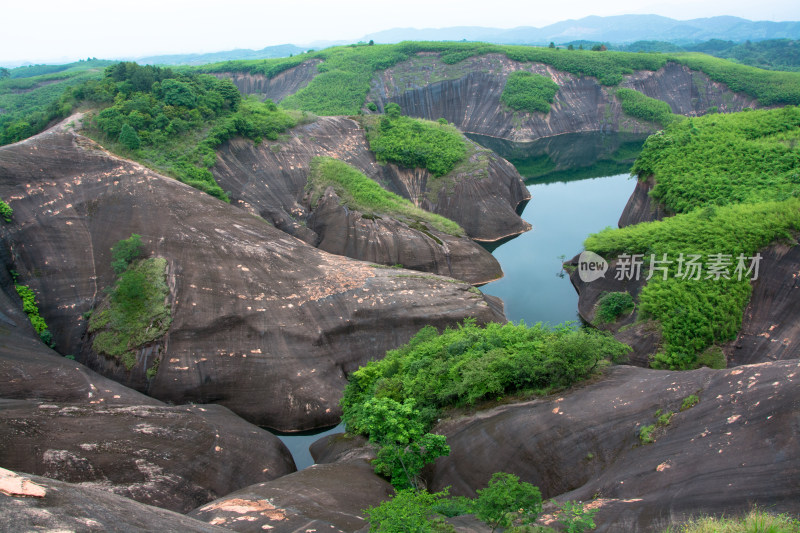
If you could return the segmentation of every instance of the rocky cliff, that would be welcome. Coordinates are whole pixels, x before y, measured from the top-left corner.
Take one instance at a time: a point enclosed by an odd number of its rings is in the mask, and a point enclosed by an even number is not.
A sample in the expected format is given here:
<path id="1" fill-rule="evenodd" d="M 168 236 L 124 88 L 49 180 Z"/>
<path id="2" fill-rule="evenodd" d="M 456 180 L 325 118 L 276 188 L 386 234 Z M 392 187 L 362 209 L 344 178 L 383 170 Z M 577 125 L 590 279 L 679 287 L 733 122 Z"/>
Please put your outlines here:
<path id="1" fill-rule="evenodd" d="M 329 199 L 313 213 L 305 193 L 311 159 L 318 156 L 328 156 L 347 162 L 389 190 L 407 198 L 420 207 L 458 222 L 473 240 L 493 241 L 526 231 L 531 227 L 515 212 L 516 206 L 531 197 L 512 164 L 472 144 L 472 162 L 463 170 L 434 180 L 426 170 L 399 168 L 395 165 L 380 165 L 369 150 L 364 131 L 355 121 L 342 117 L 323 117 L 312 123 L 296 127 L 282 140 L 255 145 L 243 139 L 233 139 L 220 148 L 214 172 L 215 178 L 237 204 L 269 221 L 279 228 L 329 252 L 388 265 L 401 264 L 407 267 L 455 277 L 475 283 L 484 283 L 503 275 L 494 258 L 468 239 L 457 238 L 429 229 L 424 231 L 387 217 L 368 219 L 340 207 L 336 201 Z"/>
<path id="2" fill-rule="evenodd" d="M 306 86 L 318 73 L 317 67 L 322 60 L 312 59 L 268 79 L 265 75 L 237 72 L 211 73 L 217 77 L 223 79 L 231 79 L 241 93 L 256 95 L 262 100 L 270 99 L 277 103 L 289 95 L 294 93 Z"/>
<path id="3" fill-rule="evenodd" d="M 515 62 L 502 55 L 494 54 L 470 58 L 456 65 L 446 65 L 436 54 L 422 53 L 416 57 L 381 72 L 372 82 L 372 88 L 368 98 L 381 108 L 390 102 L 398 103 L 406 114 L 435 120 L 443 116 L 463 131 L 518 141 L 527 141 L 566 133 L 600 131 L 651 132 L 655 125 L 636 120 L 623 114 L 619 103 L 614 96 L 614 88 L 600 85 L 595 78 L 577 76 L 556 70 L 548 65 Z M 626 76 L 620 86 L 636 89 L 646 95 L 669 103 L 673 112 L 688 115 L 704 114 L 709 107 L 716 107 L 723 112 L 739 111 L 746 107 L 759 107 L 751 97 L 730 91 L 726 86 L 711 80 L 704 74 L 674 63 L 670 63 L 658 71 L 642 71 Z M 507 109 L 500 100 L 508 73 L 524 70 L 548 76 L 560 86 L 549 114 L 516 112 Z"/>
<path id="4" fill-rule="evenodd" d="M 399 269 L 385 269 L 322 252 L 274 228 L 261 219 L 182 184 L 107 153 L 91 141 L 76 134 L 55 129 L 23 142 L 0 149 L 0 195 L 14 208 L 14 223 L 2 226 L 2 242 L 21 281 L 33 288 L 60 353 L 74 355 L 101 373 L 159 399 L 174 402 L 221 403 L 252 422 L 288 431 L 332 425 L 338 421 L 338 402 L 347 372 L 405 342 L 425 324 L 445 327 L 472 315 L 480 322 L 504 319 L 498 303 L 469 290 L 470 285 L 445 278 Z M 133 233 L 141 234 L 147 254 L 167 259 L 172 303 L 172 324 L 166 337 L 137 351 L 137 363 L 130 372 L 117 362 L 93 352 L 84 314 L 95 306 L 114 279 L 110 266 L 110 246 Z M 160 361 L 157 374 L 149 380 L 144 371 Z"/>

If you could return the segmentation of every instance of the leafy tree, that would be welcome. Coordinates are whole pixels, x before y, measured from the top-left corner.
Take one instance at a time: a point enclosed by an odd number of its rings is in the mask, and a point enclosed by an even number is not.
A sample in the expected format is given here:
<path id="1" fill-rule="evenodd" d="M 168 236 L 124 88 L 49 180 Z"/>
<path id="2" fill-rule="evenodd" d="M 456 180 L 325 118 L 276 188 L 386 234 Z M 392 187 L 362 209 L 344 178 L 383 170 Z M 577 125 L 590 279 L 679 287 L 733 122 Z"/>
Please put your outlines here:
<path id="1" fill-rule="evenodd" d="M 548 48 L 554 49 L 555 47 L 555 46 L 554 42 L 551 41 L 548 46 Z"/>
<path id="2" fill-rule="evenodd" d="M 573 44 L 569 44 L 568 46 L 568 50 L 574 50 L 574 48 Z"/>
<path id="3" fill-rule="evenodd" d="M 392 102 L 385 106 L 385 113 L 388 117 L 393 118 L 398 118 L 401 114 L 401 107 L 396 103 Z"/>
<path id="4" fill-rule="evenodd" d="M 5 79 L 10 77 L 10 71 L 6 68 L 0 67 L 0 79 Z"/>
<path id="5" fill-rule="evenodd" d="M 369 46 L 373 46 L 374 44 L 374 40 L 370 39 L 368 43 Z"/>
<path id="6" fill-rule="evenodd" d="M 526 482 L 520 482 L 519 478 L 512 474 L 500 472 L 493 474 L 486 488 L 477 491 L 478 497 L 475 503 L 476 516 L 490 526 L 494 532 L 498 527 L 510 527 L 515 520 L 519 520 L 524 524 L 532 523 L 537 519 L 542 510 L 541 494 L 538 488 Z"/>
<path id="7" fill-rule="evenodd" d="M 122 125 L 119 136 L 119 140 L 127 149 L 134 150 L 140 148 L 141 144 L 141 140 L 135 129 L 127 122 Z"/>
<path id="8" fill-rule="evenodd" d="M 114 245 L 111 249 L 112 257 L 112 267 L 116 275 L 119 275 L 127 269 L 131 262 L 141 257 L 143 250 L 143 246 L 140 235 L 136 234 L 131 234 L 130 238 L 121 240 Z"/>
<path id="9" fill-rule="evenodd" d="M 411 487 L 419 491 L 420 485 L 418 477 L 423 467 L 437 458 L 449 454 L 449 447 L 444 436 L 425 433 L 426 426 L 412 399 L 406 399 L 402 404 L 390 398 L 371 398 L 348 413 L 344 419 L 349 431 L 366 434 L 371 442 L 380 446 L 374 464 L 376 472 L 389 478 L 394 486 L 401 489 Z"/>
<path id="10" fill-rule="evenodd" d="M 584 507 L 580 502 L 567 501 L 561 507 L 561 511 L 558 516 L 558 520 L 564 527 L 565 533 L 582 533 L 592 530 L 596 527 L 593 518 L 600 509 L 584 509 Z"/>
<path id="11" fill-rule="evenodd" d="M 399 490 L 391 500 L 385 501 L 378 505 L 364 510 L 370 524 L 370 533 L 426 533 L 454 531 L 452 527 L 447 525 L 439 518 L 435 518 L 435 512 L 433 508 L 447 496 L 447 491 L 432 494 L 425 491 Z"/>

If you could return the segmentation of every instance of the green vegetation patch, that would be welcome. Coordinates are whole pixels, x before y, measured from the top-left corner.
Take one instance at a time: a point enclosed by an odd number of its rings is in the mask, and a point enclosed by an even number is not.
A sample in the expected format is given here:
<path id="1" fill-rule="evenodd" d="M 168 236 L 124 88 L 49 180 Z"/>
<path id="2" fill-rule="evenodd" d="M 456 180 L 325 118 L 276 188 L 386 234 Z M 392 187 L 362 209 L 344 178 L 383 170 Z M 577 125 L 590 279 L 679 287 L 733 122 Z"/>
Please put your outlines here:
<path id="1" fill-rule="evenodd" d="M 792 106 L 780 109 L 755 111 L 722 115 L 711 115 L 674 122 L 663 131 L 649 137 L 631 171 L 643 179 L 653 175 L 657 184 L 650 195 L 673 212 L 685 213 L 700 207 L 778 200 L 800 195 L 800 108 Z"/>
<path id="2" fill-rule="evenodd" d="M 517 71 L 509 74 L 501 96 L 501 101 L 510 108 L 518 111 L 548 113 L 559 88 L 557 84 L 548 77 L 525 71 Z"/>
<path id="3" fill-rule="evenodd" d="M 35 330 L 43 342 L 53 348 L 53 338 L 43 317 L 40 316 L 39 310 L 36 301 L 35 293 L 27 286 L 15 283 L 15 288 L 23 303 L 23 310 L 26 314 Z"/>
<path id="4" fill-rule="evenodd" d="M 493 323 L 479 328 L 472 319 L 466 321 L 456 329 L 447 329 L 440 335 L 434 327 L 425 327 L 406 345 L 388 352 L 383 360 L 368 363 L 352 374 L 342 399 L 343 417 L 348 432 L 365 436 L 380 447 L 374 464 L 377 472 L 387 476 L 397 488 L 418 487 L 416 480 L 424 465 L 449 452 L 443 436 L 426 433 L 444 408 L 455 405 L 473 404 L 479 400 L 494 399 L 507 393 L 529 390 L 545 391 L 568 386 L 593 374 L 606 358 L 616 359 L 631 349 L 606 334 L 593 330 L 575 330 L 567 325 L 551 329 L 540 324 L 532 326 Z"/>
<path id="5" fill-rule="evenodd" d="M 307 189 L 310 193 L 312 206 L 315 206 L 328 187 L 332 186 L 344 204 L 367 215 L 384 214 L 408 220 L 411 224 L 420 223 L 427 224 L 440 231 L 457 236 L 464 235 L 463 229 L 456 223 L 444 217 L 428 212 L 417 207 L 408 200 L 386 190 L 358 170 L 342 161 L 327 157 L 317 157 L 312 160 Z"/>
<path id="6" fill-rule="evenodd" d="M 4 201 L 0 199 L 0 216 L 5 222 L 10 223 L 13 215 L 13 209 Z"/>
<path id="7" fill-rule="evenodd" d="M 87 132 L 111 149 L 227 202 L 227 195 L 216 182 L 210 170 L 216 162 L 215 148 L 236 135 L 252 139 L 258 144 L 264 139 L 276 140 L 280 134 L 311 117 L 279 110 L 271 101 L 261 103 L 254 99 L 243 99 L 232 81 L 190 71 L 177 72 L 170 69 L 150 66 L 140 66 L 135 63 L 119 63 L 108 68 L 103 79 L 85 83 L 71 90 L 71 98 L 102 109 L 87 128 Z"/>
<path id="8" fill-rule="evenodd" d="M 624 254 L 641 254 L 641 259 L 648 262 L 653 254 L 658 262 L 665 258 L 672 263 L 655 265 L 668 270 L 656 272 L 639 295 L 639 318 L 652 318 L 660 322 L 663 341 L 662 351 L 656 354 L 654 366 L 678 369 L 694 368 L 699 354 L 712 345 L 734 339 L 741 327 L 743 311 L 751 294 L 750 275 L 744 270 L 740 280 L 736 273 L 741 253 L 745 259 L 743 266 L 749 270 L 755 252 L 779 238 L 791 238 L 792 232 L 800 228 L 800 199 L 793 198 L 785 201 L 733 205 L 712 209 L 701 209 L 654 222 L 643 223 L 619 229 L 607 229 L 586 239 L 585 248 L 607 257 L 615 257 Z M 726 262 L 729 278 L 707 278 L 707 272 L 701 272 L 699 279 L 677 276 L 681 253 L 686 261 L 697 254 L 701 263 Z M 689 275 L 685 261 L 683 274 Z M 642 268 L 645 273 L 648 268 L 646 263 Z"/>
<path id="9" fill-rule="evenodd" d="M 756 273 L 753 258 L 760 249 L 780 239 L 794 240 L 793 233 L 800 229 L 800 147 L 800 108 L 788 108 L 707 116 L 673 122 L 662 132 L 650 136 L 633 170 L 641 177 L 654 175 L 656 183 L 651 195 L 678 215 L 663 220 L 603 231 L 587 238 L 585 248 L 610 258 L 625 254 L 641 254 L 643 276 L 651 265 L 657 268 L 639 296 L 639 319 L 656 319 L 660 325 L 663 342 L 652 366 L 676 369 L 693 368 L 700 364 L 715 367 L 724 366 L 724 357 L 718 345 L 735 338 L 741 327 L 743 312 L 751 293 L 750 280 Z M 691 272 L 690 260 L 706 269 Z M 708 265 L 718 265 L 719 276 L 708 270 Z"/>
<path id="10" fill-rule="evenodd" d="M 436 177 L 445 176 L 467 157 L 467 142 L 458 129 L 445 122 L 434 122 L 400 115 L 400 107 L 396 104 L 387 104 L 385 117 L 365 117 L 361 122 L 366 131 L 367 138 L 370 148 L 375 154 L 379 162 L 386 163 L 394 163 L 407 168 L 426 168 Z"/>
<path id="11" fill-rule="evenodd" d="M 86 61 L 63 66 L 64 70 L 54 70 L 40 67 L 48 67 L 61 68 L 57 66 L 45 66 L 23 67 L 11 70 L 9 78 L 0 78 L 0 145 L 17 142 L 36 134 L 46 128 L 52 121 L 64 118 L 70 114 L 77 105 L 69 89 L 90 80 L 100 79 L 103 75 L 102 67 L 109 62 L 97 61 Z"/>
<path id="12" fill-rule="evenodd" d="M 89 332 L 96 334 L 93 341 L 93 349 L 98 353 L 120 361 L 130 370 L 136 363 L 135 350 L 147 343 L 157 340 L 166 333 L 171 323 L 171 313 L 167 303 L 169 292 L 165 272 L 167 261 L 161 257 L 134 261 L 120 276 L 105 301 L 92 315 L 89 322 Z"/>
<path id="13" fill-rule="evenodd" d="M 633 89 L 621 88 L 616 91 L 616 95 L 621 105 L 623 111 L 630 116 L 643 120 L 660 124 L 666 126 L 675 119 L 670 106 L 665 102 L 647 96 Z"/>

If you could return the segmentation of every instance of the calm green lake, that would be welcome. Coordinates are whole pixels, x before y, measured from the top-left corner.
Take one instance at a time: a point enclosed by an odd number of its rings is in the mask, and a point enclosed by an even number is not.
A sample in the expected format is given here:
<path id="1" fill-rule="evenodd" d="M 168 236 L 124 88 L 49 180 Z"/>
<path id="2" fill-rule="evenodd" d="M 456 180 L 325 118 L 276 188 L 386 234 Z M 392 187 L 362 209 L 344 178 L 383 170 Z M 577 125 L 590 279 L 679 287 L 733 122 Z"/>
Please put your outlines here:
<path id="1" fill-rule="evenodd" d="M 480 288 L 484 293 L 499 297 L 504 301 L 506 317 L 515 322 L 524 321 L 528 324 L 539 322 L 554 324 L 579 320 L 577 312 L 577 294 L 561 268 L 562 261 L 580 253 L 587 236 L 608 226 L 615 227 L 626 203 L 636 183 L 629 175 L 629 170 L 643 143 L 643 136 L 590 133 L 563 135 L 530 143 L 515 143 L 479 136 L 469 136 L 512 162 L 524 177 L 532 198 L 523 209 L 522 217 L 533 226 L 532 230 L 494 248 L 492 252 L 503 268 L 505 277 Z"/>

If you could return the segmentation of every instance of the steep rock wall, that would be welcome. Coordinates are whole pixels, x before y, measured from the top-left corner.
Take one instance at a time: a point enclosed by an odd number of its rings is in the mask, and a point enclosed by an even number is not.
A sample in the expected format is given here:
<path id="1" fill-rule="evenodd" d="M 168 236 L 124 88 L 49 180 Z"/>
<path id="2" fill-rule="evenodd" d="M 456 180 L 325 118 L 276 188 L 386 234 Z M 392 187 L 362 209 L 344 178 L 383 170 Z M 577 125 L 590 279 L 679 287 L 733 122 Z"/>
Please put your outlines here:
<path id="1" fill-rule="evenodd" d="M 593 77 L 580 77 L 556 70 L 548 65 L 515 62 L 502 55 L 492 54 L 468 59 L 457 66 L 446 65 L 433 54 L 421 55 L 379 73 L 373 81 L 369 98 L 381 108 L 390 102 L 398 103 L 406 114 L 435 120 L 442 116 L 464 131 L 522 142 L 567 133 L 598 131 L 618 131 L 647 132 L 657 129 L 654 125 L 636 120 L 623 114 L 613 94 L 615 88 L 602 86 Z M 674 112 L 689 115 L 703 114 L 714 105 L 721 111 L 738 111 L 746 107 L 759 107 L 751 97 L 730 91 L 727 87 L 681 65 L 670 63 L 658 71 L 640 71 L 627 76 L 620 86 L 633 88 L 670 104 Z M 550 77 L 560 86 L 549 114 L 514 112 L 505 108 L 500 99 L 508 73 L 524 69 Z"/>

